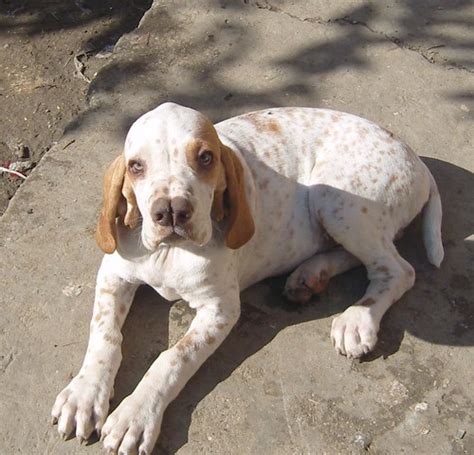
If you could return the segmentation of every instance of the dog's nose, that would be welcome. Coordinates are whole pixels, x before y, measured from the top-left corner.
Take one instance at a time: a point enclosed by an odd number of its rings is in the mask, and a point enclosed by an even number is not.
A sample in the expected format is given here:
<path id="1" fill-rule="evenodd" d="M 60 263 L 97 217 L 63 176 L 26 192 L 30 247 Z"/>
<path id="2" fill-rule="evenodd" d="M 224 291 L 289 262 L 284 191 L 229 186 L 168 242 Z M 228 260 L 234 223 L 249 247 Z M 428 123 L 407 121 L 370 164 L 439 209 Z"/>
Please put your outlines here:
<path id="1" fill-rule="evenodd" d="M 172 213 L 173 223 L 176 226 L 181 226 L 187 223 L 191 217 L 193 209 L 191 203 L 186 199 L 182 197 L 176 197 L 172 199 L 170 204 Z"/>
<path id="2" fill-rule="evenodd" d="M 160 198 L 155 201 L 152 208 L 153 220 L 163 227 L 176 226 L 182 226 L 188 222 L 192 215 L 193 208 L 190 202 L 186 199 L 182 197 L 176 197 L 170 200 L 166 198 Z"/>

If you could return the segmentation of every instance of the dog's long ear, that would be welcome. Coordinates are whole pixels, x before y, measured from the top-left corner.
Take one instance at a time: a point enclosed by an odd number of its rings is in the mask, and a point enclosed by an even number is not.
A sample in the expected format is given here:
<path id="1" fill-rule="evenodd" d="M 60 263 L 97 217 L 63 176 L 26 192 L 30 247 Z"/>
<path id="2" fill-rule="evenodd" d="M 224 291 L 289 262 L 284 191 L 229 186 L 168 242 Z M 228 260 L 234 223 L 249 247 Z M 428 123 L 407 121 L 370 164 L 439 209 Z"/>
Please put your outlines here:
<path id="1" fill-rule="evenodd" d="M 117 241 L 116 218 L 120 215 L 124 220 L 124 224 L 133 229 L 137 224 L 140 216 L 137 206 L 135 195 L 130 181 L 125 171 L 125 161 L 122 154 L 114 160 L 107 170 L 104 177 L 103 192 L 103 204 L 96 230 L 96 241 L 101 250 L 108 254 L 113 253 L 117 247 Z"/>
<path id="2" fill-rule="evenodd" d="M 242 166 L 235 154 L 230 148 L 221 144 L 221 160 L 224 168 L 226 192 L 216 191 L 214 197 L 213 214 L 216 218 L 225 214 L 229 216 L 226 237 L 226 245 L 232 249 L 236 249 L 242 246 L 251 239 L 255 231 L 254 221 L 247 200 L 245 189 L 244 174 Z"/>

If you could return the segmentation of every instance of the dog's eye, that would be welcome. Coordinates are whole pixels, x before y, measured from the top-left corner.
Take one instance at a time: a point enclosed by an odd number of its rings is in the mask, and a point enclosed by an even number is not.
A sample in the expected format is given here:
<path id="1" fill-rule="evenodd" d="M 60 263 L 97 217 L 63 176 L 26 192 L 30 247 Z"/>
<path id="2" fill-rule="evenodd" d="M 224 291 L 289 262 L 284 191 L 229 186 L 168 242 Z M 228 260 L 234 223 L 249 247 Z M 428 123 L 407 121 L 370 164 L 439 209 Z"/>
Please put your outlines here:
<path id="1" fill-rule="evenodd" d="M 144 169 L 143 163 L 137 160 L 133 160 L 128 163 L 128 167 L 130 172 L 135 175 L 139 175 L 143 173 Z"/>
<path id="2" fill-rule="evenodd" d="M 198 157 L 199 163 L 203 166 L 207 167 L 208 166 L 212 163 L 213 159 L 213 155 L 211 151 L 207 150 L 201 152 Z"/>

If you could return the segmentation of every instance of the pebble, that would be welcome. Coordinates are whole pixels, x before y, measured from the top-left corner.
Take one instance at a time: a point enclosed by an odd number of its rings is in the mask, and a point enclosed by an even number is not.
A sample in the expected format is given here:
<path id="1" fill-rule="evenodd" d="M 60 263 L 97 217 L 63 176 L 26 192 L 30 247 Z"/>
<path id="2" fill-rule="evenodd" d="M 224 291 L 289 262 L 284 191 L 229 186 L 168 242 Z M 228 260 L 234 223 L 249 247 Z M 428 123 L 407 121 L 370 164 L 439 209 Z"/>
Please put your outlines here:
<path id="1" fill-rule="evenodd" d="M 456 439 L 463 439 L 466 434 L 466 431 L 462 429 L 459 429 L 456 434 Z"/>
<path id="2" fill-rule="evenodd" d="M 372 441 L 371 437 L 368 435 L 360 433 L 357 433 L 353 439 L 353 443 L 358 447 L 364 450 L 368 449 Z"/>
<path id="3" fill-rule="evenodd" d="M 428 408 L 428 403 L 424 402 L 419 402 L 421 403 L 417 403 L 414 408 L 416 412 L 425 412 Z"/>
<path id="4" fill-rule="evenodd" d="M 75 285 L 72 284 L 68 285 L 62 290 L 63 294 L 69 297 L 71 297 L 75 296 L 75 297 L 79 296 L 82 292 L 82 285 Z"/>

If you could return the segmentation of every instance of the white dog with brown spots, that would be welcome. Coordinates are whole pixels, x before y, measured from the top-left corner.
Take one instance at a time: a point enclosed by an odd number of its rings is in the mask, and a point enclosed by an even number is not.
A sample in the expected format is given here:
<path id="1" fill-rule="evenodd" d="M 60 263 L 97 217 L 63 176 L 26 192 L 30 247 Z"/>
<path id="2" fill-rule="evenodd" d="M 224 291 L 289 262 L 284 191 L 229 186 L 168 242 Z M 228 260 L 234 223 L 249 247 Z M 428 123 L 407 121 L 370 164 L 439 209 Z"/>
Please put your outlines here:
<path id="1" fill-rule="evenodd" d="M 304 301 L 325 288 L 330 278 L 362 263 L 367 269 L 370 283 L 364 296 L 332 321 L 331 338 L 337 352 L 351 358 L 363 356 L 375 347 L 381 318 L 390 306 L 415 284 L 414 268 L 399 255 L 392 240 L 423 209 L 423 238 L 430 263 L 439 266 L 444 256 L 441 235 L 442 208 L 436 183 L 425 165 L 409 147 L 382 128 L 356 116 L 323 109 L 299 108 L 270 109 L 234 117 L 214 126 L 202 113 L 173 103 L 163 104 L 139 118 L 128 132 L 124 152 L 113 162 L 105 176 L 104 203 L 97 229 L 97 242 L 105 254 L 98 275 L 89 344 L 81 371 L 58 396 L 51 414 L 64 438 L 74 432 L 79 440 L 86 441 L 94 430 L 101 435 L 106 450 L 123 454 L 150 454 L 157 439 L 165 409 L 201 365 L 216 350 L 238 320 L 240 312 L 239 292 L 264 278 L 292 271 L 284 291 L 291 300 Z M 184 299 L 197 313 L 185 336 L 176 345 L 161 353 L 131 395 L 107 418 L 114 380 L 121 361 L 121 329 L 139 284 L 147 283 L 168 300 Z"/>

